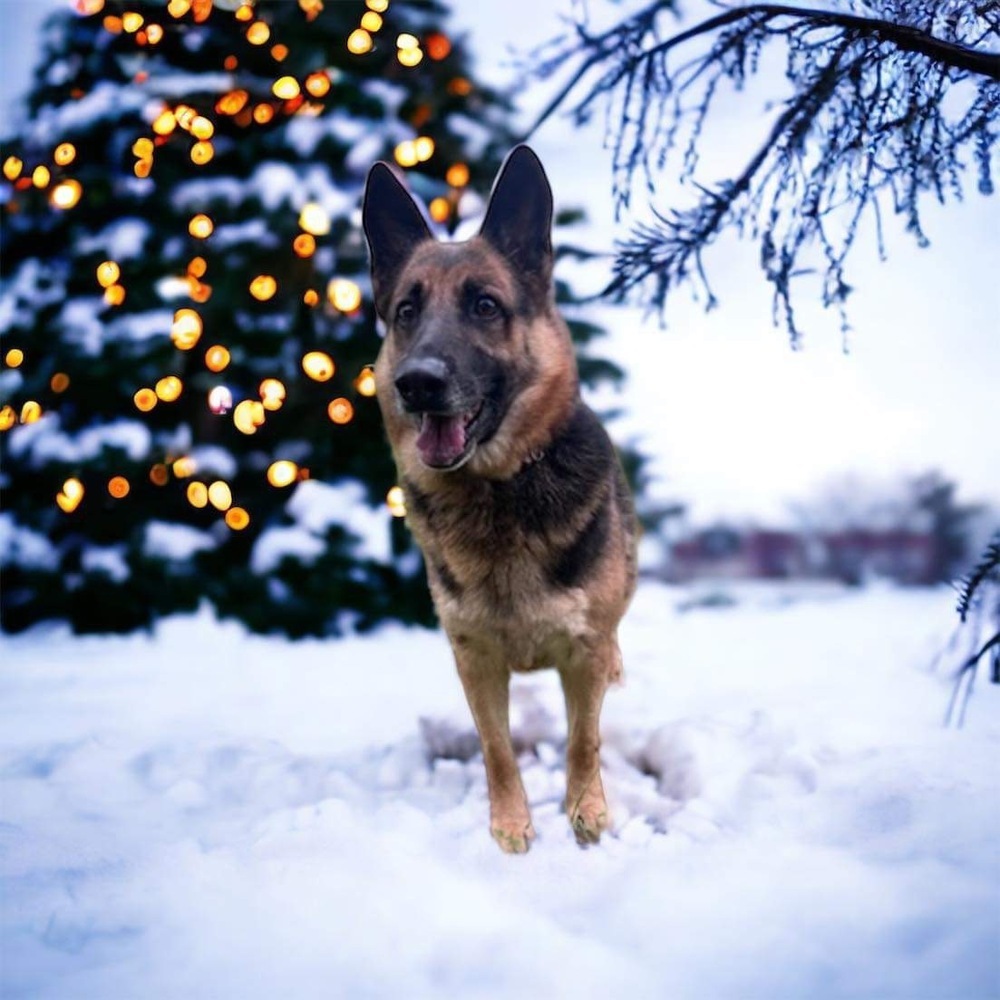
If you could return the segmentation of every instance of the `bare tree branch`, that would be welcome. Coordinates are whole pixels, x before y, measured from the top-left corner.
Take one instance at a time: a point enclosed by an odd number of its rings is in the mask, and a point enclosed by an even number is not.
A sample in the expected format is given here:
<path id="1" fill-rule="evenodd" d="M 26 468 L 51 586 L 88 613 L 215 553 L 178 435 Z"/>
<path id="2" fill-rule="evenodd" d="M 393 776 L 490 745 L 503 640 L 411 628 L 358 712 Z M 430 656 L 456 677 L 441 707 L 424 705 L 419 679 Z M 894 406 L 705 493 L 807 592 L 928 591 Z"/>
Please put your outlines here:
<path id="1" fill-rule="evenodd" d="M 845 262 L 867 210 L 873 214 L 881 253 L 883 208 L 888 203 L 921 245 L 927 244 L 919 209 L 928 195 L 941 202 L 962 198 L 969 166 L 974 166 L 980 192 L 992 193 L 995 149 L 1000 128 L 1000 4 L 971 5 L 920 0 L 844 0 L 852 9 L 832 10 L 767 3 L 739 5 L 664 38 L 657 18 L 674 12 L 674 2 L 660 0 L 598 35 L 583 26 L 535 68 L 544 77 L 572 67 L 568 80 L 538 118 L 535 129 L 562 107 L 583 121 L 599 101 L 607 105 L 615 205 L 618 212 L 630 211 L 635 177 L 644 178 L 653 220 L 636 224 L 631 237 L 619 243 L 614 278 L 605 292 L 618 298 L 639 295 L 662 312 L 669 291 L 690 281 L 714 303 L 702 255 L 714 239 L 729 228 L 758 240 L 762 271 L 775 290 L 775 318 L 782 317 L 794 344 L 798 339 L 791 290 L 805 274 L 822 274 L 822 303 L 836 308 L 847 331 Z M 765 139 L 734 178 L 708 181 L 698 179 L 701 131 L 725 81 L 739 89 L 756 70 L 764 49 L 784 45 L 787 77 L 792 90 Z M 690 181 L 701 194 L 695 206 L 669 212 L 655 203 L 660 175 L 677 159 L 680 182 Z M 673 56 L 700 38 L 693 57 L 675 66 Z"/>

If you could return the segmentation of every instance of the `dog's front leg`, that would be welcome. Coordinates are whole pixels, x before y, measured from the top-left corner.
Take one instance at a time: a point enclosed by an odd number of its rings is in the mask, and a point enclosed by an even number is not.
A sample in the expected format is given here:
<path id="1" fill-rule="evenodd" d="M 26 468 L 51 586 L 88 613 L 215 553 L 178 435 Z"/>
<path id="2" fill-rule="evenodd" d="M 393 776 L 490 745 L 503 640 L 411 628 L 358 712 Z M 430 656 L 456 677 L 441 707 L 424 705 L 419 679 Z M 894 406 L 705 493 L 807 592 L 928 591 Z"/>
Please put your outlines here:
<path id="1" fill-rule="evenodd" d="M 456 646 L 455 653 L 458 670 L 481 741 L 488 784 L 491 833 L 501 848 L 507 853 L 523 853 L 527 851 L 534 836 L 528 805 L 511 739 L 509 716 L 510 671 L 498 657 L 482 651 Z"/>
<path id="2" fill-rule="evenodd" d="M 599 722 L 604 695 L 610 680 L 620 674 L 620 654 L 614 636 L 600 641 L 581 644 L 559 671 L 565 698 L 568 728 L 566 812 L 577 839 L 581 844 L 596 843 L 611 822 L 601 777 L 599 754 L 600 743 Z"/>

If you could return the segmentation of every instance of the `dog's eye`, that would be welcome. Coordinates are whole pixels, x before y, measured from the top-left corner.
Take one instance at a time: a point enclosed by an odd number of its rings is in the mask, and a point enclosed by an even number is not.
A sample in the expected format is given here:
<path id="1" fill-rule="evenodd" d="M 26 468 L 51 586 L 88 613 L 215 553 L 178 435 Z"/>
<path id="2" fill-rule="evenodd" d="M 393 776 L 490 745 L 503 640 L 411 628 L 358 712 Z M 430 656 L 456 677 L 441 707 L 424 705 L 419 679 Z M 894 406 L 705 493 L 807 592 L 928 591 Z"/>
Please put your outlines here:
<path id="1" fill-rule="evenodd" d="M 398 305 L 395 315 L 395 322 L 405 325 L 413 321 L 416 316 L 416 309 L 413 303 L 408 301 L 404 301 Z"/>
<path id="2" fill-rule="evenodd" d="M 497 301 L 493 297 L 484 294 L 478 296 L 475 301 L 473 306 L 474 312 L 477 317 L 487 319 L 496 317 L 500 312 L 500 307 Z"/>

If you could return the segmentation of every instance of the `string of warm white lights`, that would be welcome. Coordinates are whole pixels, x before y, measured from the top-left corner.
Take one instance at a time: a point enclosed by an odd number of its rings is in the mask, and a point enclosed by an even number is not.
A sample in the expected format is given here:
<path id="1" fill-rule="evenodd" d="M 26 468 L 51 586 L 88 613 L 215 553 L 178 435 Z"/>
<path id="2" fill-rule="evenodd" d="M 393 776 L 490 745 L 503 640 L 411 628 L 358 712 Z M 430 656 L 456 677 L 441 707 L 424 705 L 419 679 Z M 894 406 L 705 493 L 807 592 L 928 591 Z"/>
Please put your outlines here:
<path id="1" fill-rule="evenodd" d="M 270 86 L 271 98 L 255 102 L 248 90 L 235 87 L 216 97 L 211 110 L 182 102 L 162 104 L 147 117 L 150 134 L 137 136 L 131 146 L 134 175 L 141 180 L 153 174 L 157 153 L 167 144 L 190 140 L 188 155 L 195 168 L 210 163 L 215 155 L 216 120 L 227 117 L 240 128 L 269 125 L 278 116 L 321 113 L 322 105 L 311 104 L 329 95 L 337 70 L 315 69 L 301 79 L 280 74 Z M 77 150 L 71 142 L 57 143 L 48 162 L 29 167 L 15 154 L 4 160 L 2 174 L 15 190 L 47 190 L 51 208 L 61 212 L 74 210 L 86 196 L 82 183 L 69 172 L 79 164 Z M 183 454 L 152 465 L 148 477 L 157 486 L 184 479 L 186 500 L 196 508 L 211 506 L 224 513 L 226 523 L 236 531 L 248 526 L 251 514 L 235 504 L 231 487 L 221 479 L 206 483 L 196 480 L 197 463 Z M 254 435 L 272 412 L 282 409 L 287 389 L 280 379 L 272 377 L 261 380 L 256 398 L 236 399 L 230 387 L 221 382 L 207 390 L 205 404 L 213 416 L 229 415 L 239 433 Z M 193 352 L 205 334 L 205 322 L 197 307 L 212 298 L 206 259 L 199 255 L 190 260 L 180 281 L 193 305 L 176 308 L 168 334 L 177 351 Z M 363 304 L 362 288 L 347 276 L 330 278 L 325 290 L 309 287 L 300 294 L 305 307 L 315 308 L 324 300 L 338 315 L 355 316 Z M 316 254 L 319 240 L 331 232 L 331 218 L 323 206 L 313 200 L 302 206 L 290 251 L 303 260 Z M 102 27 L 110 34 L 132 36 L 139 48 L 154 48 L 165 39 L 165 28 L 138 11 L 103 16 Z M 434 31 L 422 39 L 405 32 L 396 37 L 396 58 L 402 67 L 416 67 L 425 58 L 446 59 L 452 47 L 446 35 Z M 375 35 L 382 30 L 389 0 L 367 0 L 358 25 L 346 38 L 347 51 L 358 58 L 373 50 Z M 181 375 L 167 371 L 151 385 L 137 387 L 132 397 L 135 408 L 144 414 L 180 399 L 186 388 Z M 270 54 L 278 64 L 288 56 L 288 48 L 274 38 L 271 26 L 257 16 L 252 0 L 246 0 L 230 10 L 237 21 L 248 24 L 243 35 L 251 46 L 270 45 Z M 115 309 L 126 301 L 128 276 L 119 262 L 108 258 L 96 268 L 96 281 L 107 307 Z M 437 222 L 448 222 L 470 177 L 467 165 L 455 162 L 446 172 L 450 195 L 433 199 L 428 209 Z M 434 157 L 436 144 L 430 136 L 418 135 L 395 145 L 394 158 L 402 168 L 414 167 Z M 213 0 L 170 0 L 164 11 L 175 21 L 205 22 L 213 12 Z M 338 366 L 325 351 L 309 350 L 300 359 L 304 375 L 319 384 L 331 380 Z M 37 400 L 27 400 L 17 410 L 9 404 L 0 408 L 0 431 L 39 420 L 44 410 Z M 283 458 L 267 467 L 267 481 L 278 490 L 309 476 L 307 470 Z M 55 498 L 60 509 L 70 514 L 84 502 L 85 487 L 77 477 L 69 477 Z M 249 279 L 248 292 L 256 301 L 267 302 L 279 294 L 279 280 L 274 274 L 260 273 Z M 204 351 L 204 368 L 215 375 L 225 372 L 233 357 L 225 343 L 214 342 Z M 355 417 L 355 403 L 343 395 L 330 400 L 325 413 L 334 425 L 347 425 Z M 208 242 L 215 231 L 215 222 L 207 212 L 195 212 L 186 227 L 191 239 Z M 376 389 L 373 369 L 366 365 L 353 380 L 353 388 L 359 397 L 373 397 Z M 115 475 L 106 483 L 109 496 L 126 499 L 132 488 L 125 476 Z M 106 0 L 75 0 L 76 13 L 89 17 L 103 14 Z M 406 514 L 402 491 L 396 486 L 386 495 L 387 506 L 394 517 Z M 322 12 L 324 0 L 298 0 L 298 6 L 310 22 Z M 70 377 L 60 371 L 51 377 L 50 387 L 57 395 L 69 389 Z M 15 369 L 25 362 L 24 350 L 12 347 L 3 357 L 7 366 Z M 468 94 L 471 84 L 459 76 L 448 83 L 449 94 Z M 223 68 L 231 74 L 239 67 L 238 56 L 231 54 L 223 59 Z M 142 68 L 135 73 L 135 83 L 147 82 L 149 73 Z"/>

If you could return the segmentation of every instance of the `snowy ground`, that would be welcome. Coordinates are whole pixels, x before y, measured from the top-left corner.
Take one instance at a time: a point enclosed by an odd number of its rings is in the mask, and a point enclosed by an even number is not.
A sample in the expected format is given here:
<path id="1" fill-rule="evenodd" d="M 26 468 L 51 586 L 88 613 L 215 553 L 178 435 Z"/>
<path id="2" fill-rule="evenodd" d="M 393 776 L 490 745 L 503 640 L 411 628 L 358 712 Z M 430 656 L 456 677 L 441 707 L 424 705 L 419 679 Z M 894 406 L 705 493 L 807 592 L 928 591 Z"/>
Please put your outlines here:
<path id="1" fill-rule="evenodd" d="M 0 686 L 5 722 L 0 732 L 2 908 L 0 938 L 3 997 L 82 998 L 574 997 L 741 998 L 983 998 L 1000 996 L 1000 787 L 1000 689 L 980 683 L 964 731 L 942 728 L 949 679 L 927 666 L 954 622 L 948 591 L 785 594 L 769 588 L 739 592 L 734 607 L 690 607 L 692 593 L 646 584 L 622 630 L 628 683 L 610 694 L 604 718 L 606 782 L 615 812 L 615 833 L 588 851 L 577 847 L 561 812 L 563 719 L 553 676 L 530 677 L 516 687 L 516 718 L 538 839 L 525 858 L 500 855 L 487 833 L 484 778 L 457 680 L 440 634 L 391 627 L 369 638 L 288 644 L 198 617 L 165 622 L 154 637 L 74 639 L 58 630 L 3 640 Z"/>

